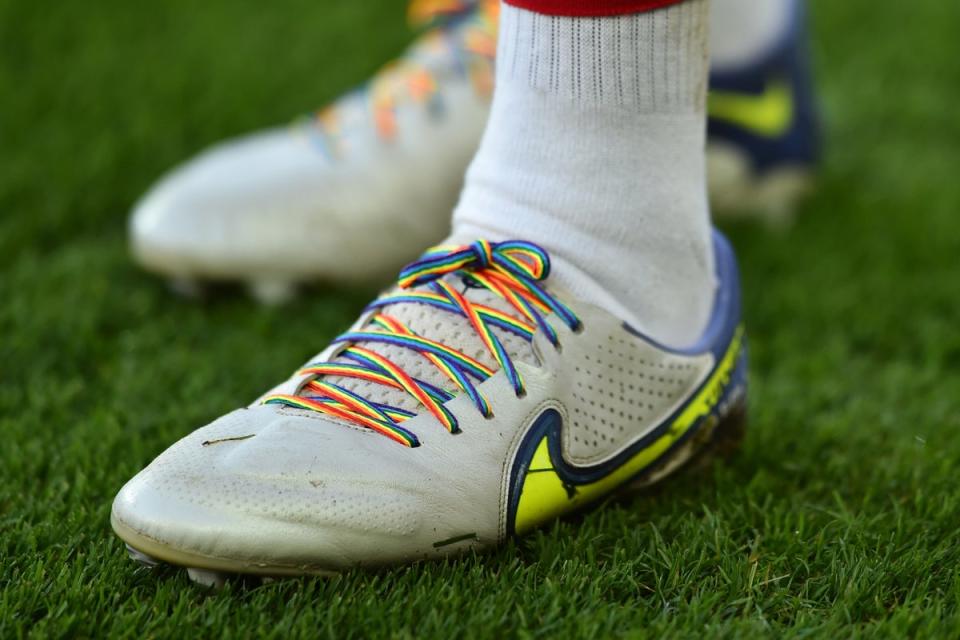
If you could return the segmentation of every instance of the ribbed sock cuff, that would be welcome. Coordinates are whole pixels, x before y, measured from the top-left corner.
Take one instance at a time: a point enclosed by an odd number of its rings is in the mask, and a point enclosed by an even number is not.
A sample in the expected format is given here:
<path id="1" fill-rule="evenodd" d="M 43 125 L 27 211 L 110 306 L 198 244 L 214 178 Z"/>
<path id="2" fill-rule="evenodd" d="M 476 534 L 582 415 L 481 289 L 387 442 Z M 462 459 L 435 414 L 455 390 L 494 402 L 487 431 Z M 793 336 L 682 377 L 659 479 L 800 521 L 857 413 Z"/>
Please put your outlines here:
<path id="1" fill-rule="evenodd" d="M 497 83 L 502 84 L 522 84 L 543 93 L 586 106 L 624 109 L 638 113 L 700 113 L 704 109 L 708 61 L 706 47 L 707 3 L 703 0 L 691 0 L 679 6 L 646 15 L 575 18 L 547 15 L 506 6 L 501 13 L 499 48 L 497 54 Z"/>

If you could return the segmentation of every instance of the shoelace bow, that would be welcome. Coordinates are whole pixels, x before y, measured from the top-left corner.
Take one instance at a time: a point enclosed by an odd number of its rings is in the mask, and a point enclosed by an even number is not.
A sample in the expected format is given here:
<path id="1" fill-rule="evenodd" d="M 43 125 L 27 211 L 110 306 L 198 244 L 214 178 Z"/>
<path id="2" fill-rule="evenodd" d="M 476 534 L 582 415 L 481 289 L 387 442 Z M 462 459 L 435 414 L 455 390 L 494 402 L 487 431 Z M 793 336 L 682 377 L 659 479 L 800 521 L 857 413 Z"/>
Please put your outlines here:
<path id="1" fill-rule="evenodd" d="M 468 74 L 477 92 L 486 96 L 492 91 L 492 62 L 495 56 L 497 19 L 499 0 L 412 0 L 408 6 L 408 20 L 413 27 L 419 29 L 434 29 L 430 41 L 433 47 L 449 47 L 456 55 L 464 73 Z M 435 74 L 427 66 L 402 57 L 384 66 L 367 85 L 374 122 L 378 136 L 384 140 L 392 140 L 397 132 L 396 110 L 403 96 L 407 95 L 414 103 L 426 105 L 432 110 L 441 111 L 439 85 Z M 327 134 L 333 136 L 339 134 L 337 105 L 335 104 L 316 113 L 316 124 Z M 468 16 L 471 22 L 459 38 L 450 38 L 447 27 Z"/>
<path id="2" fill-rule="evenodd" d="M 531 342 L 536 331 L 541 331 L 554 346 L 560 347 L 557 333 L 544 316 L 554 314 L 575 332 L 582 326 L 578 317 L 567 307 L 539 285 L 549 275 L 550 263 L 547 253 L 534 243 L 515 241 L 492 243 L 481 239 L 467 246 L 433 248 L 401 271 L 397 284 L 404 290 L 381 298 L 368 305 L 367 310 L 377 310 L 366 328 L 341 334 L 333 342 L 349 345 L 336 355 L 350 362 L 311 363 L 297 373 L 310 378 L 299 390 L 312 396 L 278 394 L 264 398 L 263 404 L 278 404 L 317 411 L 362 425 L 409 447 L 420 446 L 416 436 L 400 424 L 416 414 L 404 409 L 370 401 L 335 383 L 324 380 L 323 375 L 367 380 L 405 391 L 430 412 L 451 433 L 459 432 L 458 419 L 443 405 L 457 395 L 422 380 L 416 379 L 385 357 L 361 345 L 365 343 L 390 344 L 413 350 L 426 358 L 467 397 L 484 417 L 492 417 L 490 406 L 476 386 L 497 372 L 457 349 L 418 334 L 386 312 L 388 306 L 404 303 L 426 304 L 466 318 L 509 381 L 518 397 L 525 395 L 523 380 L 494 328 L 507 331 Z M 472 302 L 442 278 L 450 273 L 460 275 L 470 286 L 485 288 L 506 301 L 522 317 L 518 318 L 484 304 Z"/>

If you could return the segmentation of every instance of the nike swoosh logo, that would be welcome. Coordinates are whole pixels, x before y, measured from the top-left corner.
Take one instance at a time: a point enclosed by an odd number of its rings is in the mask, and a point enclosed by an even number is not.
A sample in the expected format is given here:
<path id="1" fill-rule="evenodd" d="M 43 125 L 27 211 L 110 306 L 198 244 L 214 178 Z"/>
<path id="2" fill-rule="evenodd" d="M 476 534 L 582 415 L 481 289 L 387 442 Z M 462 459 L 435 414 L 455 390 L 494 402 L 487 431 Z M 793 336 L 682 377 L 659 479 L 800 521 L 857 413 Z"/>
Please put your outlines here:
<path id="1" fill-rule="evenodd" d="M 794 96 L 791 86 L 783 80 L 769 82 L 762 94 L 758 95 L 737 92 L 711 91 L 708 97 L 708 117 L 737 125 L 761 136 L 775 138 L 784 135 L 789 129 L 794 117 Z"/>
<path id="2" fill-rule="evenodd" d="M 692 435 L 712 416 L 730 388 L 742 351 L 744 331 L 742 325 L 737 330 L 723 357 L 693 396 L 679 411 L 640 439 L 611 461 L 591 467 L 578 467 L 563 460 L 561 444 L 562 417 L 555 409 L 547 409 L 535 420 L 518 449 L 511 474 L 508 502 L 507 532 L 521 534 L 603 497 L 661 460 L 678 444 Z"/>

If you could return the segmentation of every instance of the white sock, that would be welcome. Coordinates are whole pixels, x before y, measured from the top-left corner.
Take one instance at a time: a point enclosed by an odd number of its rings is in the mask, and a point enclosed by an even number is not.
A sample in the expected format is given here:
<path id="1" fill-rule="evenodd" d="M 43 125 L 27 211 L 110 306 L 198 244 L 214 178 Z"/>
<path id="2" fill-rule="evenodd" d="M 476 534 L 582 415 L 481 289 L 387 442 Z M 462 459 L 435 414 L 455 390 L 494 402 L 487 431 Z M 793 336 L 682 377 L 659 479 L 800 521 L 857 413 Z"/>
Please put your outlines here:
<path id="1" fill-rule="evenodd" d="M 710 37 L 711 64 L 714 69 L 721 71 L 742 68 L 761 58 L 774 47 L 788 27 L 796 0 L 713 0 Z"/>
<path id="2" fill-rule="evenodd" d="M 579 18 L 547 16 L 502 4 L 495 89 L 491 115 L 479 150 L 468 171 L 464 190 L 454 215 L 454 239 L 526 239 L 547 248 L 557 265 L 552 276 L 579 298 L 603 307 L 657 340 L 676 347 L 694 342 L 707 323 L 715 286 L 704 165 L 708 8 L 707 0 L 690 1 L 637 15 Z"/>

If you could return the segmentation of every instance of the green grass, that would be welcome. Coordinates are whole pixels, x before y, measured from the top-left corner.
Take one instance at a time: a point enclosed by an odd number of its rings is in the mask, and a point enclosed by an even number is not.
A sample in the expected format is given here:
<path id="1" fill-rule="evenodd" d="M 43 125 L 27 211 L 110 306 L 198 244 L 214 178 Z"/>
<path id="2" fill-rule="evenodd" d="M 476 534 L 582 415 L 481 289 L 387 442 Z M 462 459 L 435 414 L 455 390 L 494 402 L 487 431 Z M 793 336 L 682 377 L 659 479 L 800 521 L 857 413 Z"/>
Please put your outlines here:
<path id="1" fill-rule="evenodd" d="M 240 296 L 220 296 L 201 306 L 169 296 L 163 284 L 136 269 L 126 255 L 124 222 L 131 203 L 160 172 L 218 138 L 287 119 L 357 83 L 406 41 L 399 2 L 320 3 L 314 0 L 55 3 L 0 0 L 0 554 L 0 636 L 323 636 L 476 637 L 699 636 L 955 637 L 960 627 L 960 302 L 960 60 L 956 42 L 957 3 L 921 0 L 898 9 L 867 0 L 815 3 L 815 52 L 827 118 L 828 151 L 819 189 L 792 230 L 778 235 L 747 224 L 728 229 L 743 266 L 752 351 L 751 429 L 740 457 L 703 475 L 683 474 L 659 490 L 562 522 L 490 554 L 372 574 L 360 572 L 204 593 L 173 569 L 151 574 L 128 561 L 108 525 L 109 504 L 121 484 L 177 437 L 250 399 L 285 376 L 349 322 L 371 292 L 320 291 L 284 309 L 259 309 Z"/>

